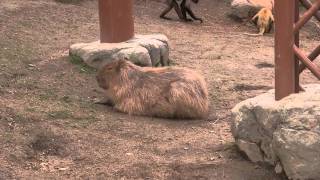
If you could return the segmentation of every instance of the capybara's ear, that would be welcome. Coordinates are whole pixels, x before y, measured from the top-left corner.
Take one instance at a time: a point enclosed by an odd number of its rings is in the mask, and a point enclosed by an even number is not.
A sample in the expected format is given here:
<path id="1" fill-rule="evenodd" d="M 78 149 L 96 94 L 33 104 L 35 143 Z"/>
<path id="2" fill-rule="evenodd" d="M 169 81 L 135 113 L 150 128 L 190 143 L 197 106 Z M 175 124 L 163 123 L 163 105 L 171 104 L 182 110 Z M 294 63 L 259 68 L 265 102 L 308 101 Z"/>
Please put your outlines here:
<path id="1" fill-rule="evenodd" d="M 126 60 L 122 59 L 118 60 L 117 64 L 117 68 L 116 68 L 118 72 L 122 69 L 120 68 L 123 68 L 125 66 Z"/>

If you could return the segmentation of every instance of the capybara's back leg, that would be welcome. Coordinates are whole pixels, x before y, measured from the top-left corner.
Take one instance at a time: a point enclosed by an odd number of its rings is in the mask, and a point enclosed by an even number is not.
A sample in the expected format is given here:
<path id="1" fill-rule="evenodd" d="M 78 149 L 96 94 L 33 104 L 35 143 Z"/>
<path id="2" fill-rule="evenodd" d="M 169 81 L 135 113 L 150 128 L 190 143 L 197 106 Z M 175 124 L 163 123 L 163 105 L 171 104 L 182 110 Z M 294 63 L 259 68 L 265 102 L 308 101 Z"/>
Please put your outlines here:
<path id="1" fill-rule="evenodd" d="M 150 115 L 152 116 L 159 117 L 170 118 L 174 118 L 175 112 L 175 108 L 174 108 L 169 100 L 169 96 L 168 98 L 165 94 L 164 96 L 158 97 L 162 99 L 156 100 L 154 105 L 149 107 L 151 109 L 147 110 L 147 111 L 151 113 Z"/>
<path id="2" fill-rule="evenodd" d="M 170 90 L 170 97 L 169 101 L 170 101 L 172 105 L 171 106 L 175 107 L 175 116 L 179 118 L 202 118 L 206 116 L 207 115 L 208 107 L 208 102 L 206 98 L 207 97 L 202 97 L 201 93 L 197 92 L 199 91 L 199 87 L 192 86 L 192 83 L 188 84 L 188 82 L 176 82 L 171 84 L 172 88 Z"/>

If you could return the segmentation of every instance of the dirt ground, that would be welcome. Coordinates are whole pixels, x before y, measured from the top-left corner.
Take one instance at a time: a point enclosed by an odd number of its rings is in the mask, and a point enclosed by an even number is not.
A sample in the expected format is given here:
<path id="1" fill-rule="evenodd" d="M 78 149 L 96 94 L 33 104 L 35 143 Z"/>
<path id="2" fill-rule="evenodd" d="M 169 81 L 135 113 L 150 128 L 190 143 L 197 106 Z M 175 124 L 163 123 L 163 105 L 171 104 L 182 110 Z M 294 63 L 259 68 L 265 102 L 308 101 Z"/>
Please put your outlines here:
<path id="1" fill-rule="evenodd" d="M 211 105 L 209 118 L 204 120 L 171 120 L 129 116 L 114 111 L 109 107 L 93 103 L 103 96 L 95 81 L 95 71 L 76 61 L 71 61 L 68 56 L 68 47 L 73 43 L 94 41 L 99 38 L 97 4 L 96 0 L 84 0 L 79 4 L 66 4 L 58 3 L 53 0 L 0 0 L 0 166 L 0 179 L 184 179 L 271 180 L 283 179 L 284 175 L 276 175 L 271 167 L 251 163 L 236 149 L 230 130 L 230 111 L 234 105 L 245 99 L 255 96 L 273 88 L 274 71 L 273 34 L 261 37 L 247 37 L 244 32 L 255 32 L 255 28 L 228 18 L 229 0 L 203 0 L 194 10 L 206 21 L 202 24 L 181 22 L 176 19 L 172 21 L 160 20 L 158 16 L 164 7 L 162 3 L 151 1 L 136 1 L 135 6 L 135 31 L 140 34 L 163 33 L 169 37 L 171 49 L 170 57 L 176 66 L 189 67 L 203 74 L 208 82 Z M 314 23 L 309 23 L 302 33 L 302 46 L 306 51 L 316 46 L 319 41 L 319 31 Z M 302 77 L 302 83 L 318 82 L 307 70 Z M 169 16 L 176 17 L 172 12 Z"/>

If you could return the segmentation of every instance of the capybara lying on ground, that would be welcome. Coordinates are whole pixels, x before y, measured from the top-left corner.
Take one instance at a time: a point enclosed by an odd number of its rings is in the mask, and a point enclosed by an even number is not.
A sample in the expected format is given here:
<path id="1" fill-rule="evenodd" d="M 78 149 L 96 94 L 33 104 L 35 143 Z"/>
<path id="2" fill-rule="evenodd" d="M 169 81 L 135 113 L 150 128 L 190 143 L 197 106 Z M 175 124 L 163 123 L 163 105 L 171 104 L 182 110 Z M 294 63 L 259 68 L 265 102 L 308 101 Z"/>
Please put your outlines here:
<path id="1" fill-rule="evenodd" d="M 160 68 L 144 67 L 139 67 L 128 61 L 124 60 L 119 60 L 110 63 L 100 69 L 97 75 L 98 85 L 106 91 L 106 97 L 110 103 L 118 110 L 133 115 L 139 115 L 159 117 L 170 118 L 177 118 L 194 119 L 207 117 L 208 113 L 208 93 L 206 83 L 203 77 L 190 69 L 174 67 L 164 67 Z"/>

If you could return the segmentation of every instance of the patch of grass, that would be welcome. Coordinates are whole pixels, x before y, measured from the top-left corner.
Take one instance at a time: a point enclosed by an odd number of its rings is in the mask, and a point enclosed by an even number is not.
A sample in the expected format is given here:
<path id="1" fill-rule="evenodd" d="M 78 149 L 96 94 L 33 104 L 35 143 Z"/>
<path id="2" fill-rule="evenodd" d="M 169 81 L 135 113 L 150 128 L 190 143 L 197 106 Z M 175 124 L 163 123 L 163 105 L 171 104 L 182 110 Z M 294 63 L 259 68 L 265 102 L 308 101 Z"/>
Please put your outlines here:
<path id="1" fill-rule="evenodd" d="M 97 119 L 93 114 L 90 114 L 86 113 L 85 115 L 81 114 L 77 115 L 72 114 L 72 112 L 66 110 L 62 110 L 60 111 L 52 111 L 48 113 L 48 116 L 53 119 L 60 119 L 64 120 L 68 119 L 66 122 L 66 124 L 70 125 L 72 127 L 80 127 L 84 128 L 97 121 L 98 121 L 98 117 Z"/>
<path id="2" fill-rule="evenodd" d="M 49 117 L 53 118 L 54 119 L 66 119 L 73 118 L 73 116 L 71 112 L 66 110 L 62 110 L 60 111 L 52 111 L 48 113 Z"/>
<path id="3" fill-rule="evenodd" d="M 87 115 L 89 116 L 81 117 L 74 117 L 74 119 L 71 123 L 70 125 L 73 127 L 78 127 L 85 128 L 89 126 L 91 124 L 97 121 L 98 120 L 95 116 L 91 115 Z"/>
<path id="4" fill-rule="evenodd" d="M 56 97 L 56 96 L 52 90 L 47 90 L 42 93 L 38 95 L 40 101 L 46 101 L 51 99 L 55 99 Z"/>
<path id="5" fill-rule="evenodd" d="M 18 79 L 16 82 L 16 87 L 17 89 L 21 89 L 32 90 L 39 89 L 38 83 L 39 82 L 34 80 L 28 79 Z"/>
<path id="6" fill-rule="evenodd" d="M 82 73 L 86 73 L 91 74 L 96 72 L 96 69 L 93 68 L 89 66 L 84 63 L 81 57 L 74 55 L 70 55 L 69 57 L 69 61 L 73 64 L 78 66 L 80 72 Z"/>
<path id="7" fill-rule="evenodd" d="M 58 96 L 60 96 L 56 93 L 58 93 L 59 89 L 54 88 L 50 87 L 48 88 L 41 88 L 41 92 L 37 93 L 34 97 L 35 97 L 39 100 L 44 102 L 50 100 L 54 101 L 58 100 Z"/>
<path id="8" fill-rule="evenodd" d="M 255 65 L 258 69 L 267 68 L 274 68 L 274 65 L 266 62 L 261 62 L 263 63 L 259 63 Z"/>
<path id="9" fill-rule="evenodd" d="M 17 112 L 14 109 L 10 108 L 2 108 L 3 112 L 1 113 L 0 111 L 0 121 L 10 123 L 21 123 L 30 122 L 30 119 L 24 116 L 24 115 Z"/>
<path id="10" fill-rule="evenodd" d="M 57 2 L 67 4 L 78 4 L 82 2 L 84 0 L 54 0 Z"/>
<path id="11" fill-rule="evenodd" d="M 238 84 L 234 86 L 234 90 L 237 91 L 246 91 L 261 90 L 267 90 L 271 89 L 271 87 L 262 85 L 252 85 L 242 84 Z"/>
<path id="12" fill-rule="evenodd" d="M 14 137 L 15 138 L 13 133 L 11 132 L 6 132 L 2 134 L 1 140 L 5 143 L 12 143 L 14 141 Z"/>
<path id="13" fill-rule="evenodd" d="M 68 96 L 63 96 L 61 99 L 61 101 L 67 103 L 71 103 L 72 102 L 72 98 Z"/>
<path id="14" fill-rule="evenodd" d="M 15 72 L 18 70 L 24 69 L 27 64 L 33 63 L 36 56 L 35 50 L 33 49 L 33 45 L 31 45 L 25 42 L 19 41 L 21 40 L 4 39 L 0 37 L 0 52 L 1 56 L 0 61 L 0 70 L 3 72 L 9 72 L 7 73 Z"/>
<path id="15" fill-rule="evenodd" d="M 38 95 L 40 96 L 38 96 L 40 100 L 41 101 L 45 101 L 49 100 L 52 96 L 52 95 L 45 93 L 41 94 Z"/>
<path id="16" fill-rule="evenodd" d="M 32 26 L 31 22 L 25 21 L 21 21 L 19 25 L 23 26 L 25 28 L 32 28 Z"/>
<path id="17" fill-rule="evenodd" d="M 27 107 L 26 106 L 25 111 L 30 112 L 36 112 L 36 108 L 32 107 Z"/>
<path id="18" fill-rule="evenodd" d="M 29 146 L 34 152 L 35 153 L 43 154 L 47 155 L 62 156 L 66 155 L 67 151 L 67 141 L 64 136 L 60 135 L 57 135 L 47 129 L 41 129 L 34 130 L 31 141 L 30 140 Z"/>
<path id="19" fill-rule="evenodd" d="M 28 117 L 25 113 L 17 112 L 17 110 L 12 108 L 6 107 L 0 107 L 0 127 L 4 128 L 4 131 L 0 131 L 2 133 L 0 136 L 0 142 L 7 143 L 14 143 L 20 140 L 20 130 L 27 128 L 30 124 L 32 126 L 36 123 L 36 119 L 32 117 Z M 25 134 L 21 136 L 25 137 Z"/>
<path id="20" fill-rule="evenodd" d="M 12 170 L 7 169 L 9 170 L 1 169 L 0 172 L 0 179 L 14 179 L 12 174 Z"/>

